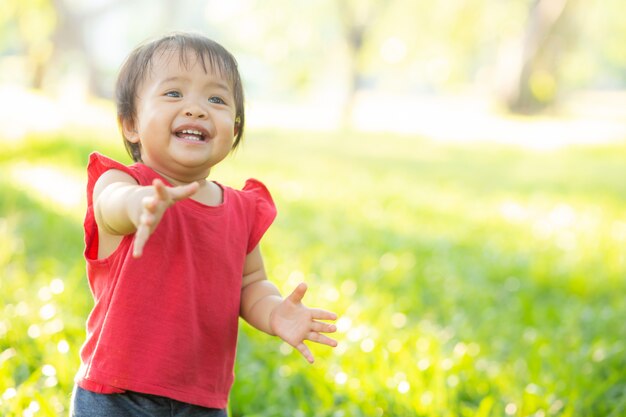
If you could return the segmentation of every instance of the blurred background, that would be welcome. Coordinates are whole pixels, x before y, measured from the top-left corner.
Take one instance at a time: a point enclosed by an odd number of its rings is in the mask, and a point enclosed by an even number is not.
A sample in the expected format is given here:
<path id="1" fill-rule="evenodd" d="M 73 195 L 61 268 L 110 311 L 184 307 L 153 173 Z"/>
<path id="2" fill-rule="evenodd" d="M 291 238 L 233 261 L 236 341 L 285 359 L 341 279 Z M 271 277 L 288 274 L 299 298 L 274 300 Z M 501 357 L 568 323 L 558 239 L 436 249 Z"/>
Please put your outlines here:
<path id="1" fill-rule="evenodd" d="M 251 127 L 273 126 L 325 130 L 348 126 L 366 130 L 411 132 L 449 139 L 496 139 L 522 142 L 611 140 L 623 137 L 624 99 L 626 56 L 626 29 L 621 19 L 622 3 L 616 0 L 582 2 L 578 0 L 523 1 L 449 0 L 433 5 L 414 0 L 357 1 L 339 0 L 308 1 L 196 0 L 166 1 L 60 0 L 5 1 L 2 10 L 0 83 L 14 98 L 18 87 L 75 105 L 70 111 L 60 108 L 45 117 L 51 125 L 85 118 L 75 110 L 92 97 L 110 99 L 118 68 L 129 51 L 141 41 L 171 30 L 197 30 L 223 43 L 238 57 L 246 83 Z M 526 134 L 527 124 L 493 118 L 505 114 L 563 116 L 573 130 L 561 130 L 562 125 L 544 118 L 537 131 L 545 133 L 541 138 Z M 3 129 L 14 135 L 30 128 L 17 106 L 9 106 L 13 111 L 3 111 Z"/>
<path id="2" fill-rule="evenodd" d="M 319 362 L 310 367 L 285 345 L 242 324 L 236 379 L 230 406 L 231 416 L 621 416 L 626 414 L 626 47 L 625 2 L 618 0 L 450 0 L 431 2 L 416 0 L 149 0 L 3 0 L 0 9 L 0 250 L 0 414 L 8 416 L 66 415 L 86 317 L 92 305 L 82 257 L 85 169 L 88 154 L 95 150 L 130 164 L 117 129 L 112 94 L 117 71 L 129 51 L 144 40 L 174 30 L 196 30 L 220 42 L 238 58 L 246 92 L 247 134 L 242 147 L 215 170 L 215 178 L 235 187 L 252 175 L 264 181 L 274 194 L 280 214 L 262 246 L 271 277 L 285 293 L 303 279 L 312 287 L 305 301 L 339 312 L 338 349 L 313 348 Z"/>

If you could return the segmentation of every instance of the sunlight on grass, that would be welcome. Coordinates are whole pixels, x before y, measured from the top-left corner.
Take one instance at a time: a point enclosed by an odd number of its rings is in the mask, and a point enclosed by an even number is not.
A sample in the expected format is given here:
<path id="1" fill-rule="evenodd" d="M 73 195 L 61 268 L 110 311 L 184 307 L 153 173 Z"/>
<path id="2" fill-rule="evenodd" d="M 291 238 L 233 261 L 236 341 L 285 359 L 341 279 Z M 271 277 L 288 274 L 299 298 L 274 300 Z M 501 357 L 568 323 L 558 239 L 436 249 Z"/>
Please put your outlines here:
<path id="1" fill-rule="evenodd" d="M 67 215 L 82 217 L 81 213 L 81 209 L 86 206 L 85 197 L 85 187 L 84 176 L 69 172 L 68 170 L 61 167 L 36 165 L 20 162 L 9 167 L 9 173 L 12 181 L 22 187 L 31 196 L 43 204 L 54 208 Z"/>
<path id="2" fill-rule="evenodd" d="M 506 143 L 536 150 L 546 151 L 576 144 L 612 142 L 622 140 L 626 135 L 626 126 L 623 113 L 611 118 L 607 117 L 608 113 L 600 115 L 586 111 L 583 113 L 574 111 L 587 97 L 576 98 L 563 106 L 570 109 L 559 115 L 555 114 L 538 117 L 511 116 L 503 114 L 497 110 L 492 98 L 475 94 L 464 94 L 412 97 L 386 96 L 380 93 L 362 92 L 358 98 L 355 114 L 355 126 L 360 130 L 373 132 L 392 132 L 419 135 L 436 140 L 456 142 L 485 142 Z M 595 96 L 600 101 L 599 106 L 613 102 L 613 98 L 608 95 L 605 99 Z M 390 106 L 381 106 L 380 102 L 394 103 Z"/>
<path id="3" fill-rule="evenodd" d="M 231 409 L 232 417 L 337 416 L 563 417 L 585 415 L 620 415 L 626 405 L 626 329 L 624 325 L 626 280 L 626 205 L 626 148 L 623 143 L 536 151 L 516 146 L 445 143 L 412 136 L 350 132 L 328 134 L 250 130 L 242 148 L 217 167 L 211 177 L 236 187 L 251 176 L 262 180 L 272 192 L 280 213 L 262 245 L 268 274 L 285 294 L 303 280 L 311 287 L 304 300 L 309 305 L 339 312 L 336 350 L 311 345 L 317 363 L 310 367 L 293 348 L 242 323 Z M 65 414 L 91 301 L 84 273 L 82 222 L 84 211 L 84 174 L 89 152 L 96 150 L 127 162 L 119 137 L 94 141 L 91 136 L 72 131 L 24 138 L 0 149 L 0 272 L 0 414 L 10 417 L 33 414 L 54 416 Z"/>
<path id="4" fill-rule="evenodd" d="M 467 143 L 504 143 L 536 150 L 548 151 L 576 144 L 597 144 L 617 142 L 626 137 L 625 113 L 623 109 L 624 96 L 617 93 L 591 93 L 575 95 L 564 101 L 562 113 L 533 117 L 511 116 L 503 114 L 495 108 L 490 98 L 476 94 L 405 96 L 385 95 L 380 93 L 362 92 L 356 97 L 353 127 L 360 131 L 381 134 L 404 134 L 427 137 L 432 140 Z M 88 129 L 98 137 L 119 138 L 113 102 L 106 100 L 94 100 L 85 96 L 84 91 L 76 86 L 66 86 L 58 97 L 52 97 L 14 85 L 0 85 L 0 94 L 12 97 L 13 104 L 0 114 L 0 140 L 19 140 L 29 134 L 37 134 L 74 129 L 81 131 Z M 339 105 L 330 105 L 328 98 L 316 102 L 286 103 L 249 99 L 247 103 L 247 127 L 252 130 L 273 129 L 315 131 L 324 134 L 334 132 L 341 125 Z M 393 103 L 393 106 L 380 106 L 380 102 Z M 30 116 L 37 113 L 36 119 Z"/>
<path id="5" fill-rule="evenodd" d="M 11 105 L 4 108 L 0 115 L 0 140 L 18 141 L 30 134 L 44 134 L 71 129 L 82 131 L 88 130 L 93 135 L 99 136 L 103 134 L 113 136 L 117 134 L 117 129 L 113 103 L 107 100 L 96 100 L 85 97 L 81 90 L 69 88 L 62 89 L 63 93 L 57 97 L 53 97 L 34 90 L 27 90 L 17 85 L 7 84 L 0 84 L 0 94 L 7 97 L 11 97 Z"/>

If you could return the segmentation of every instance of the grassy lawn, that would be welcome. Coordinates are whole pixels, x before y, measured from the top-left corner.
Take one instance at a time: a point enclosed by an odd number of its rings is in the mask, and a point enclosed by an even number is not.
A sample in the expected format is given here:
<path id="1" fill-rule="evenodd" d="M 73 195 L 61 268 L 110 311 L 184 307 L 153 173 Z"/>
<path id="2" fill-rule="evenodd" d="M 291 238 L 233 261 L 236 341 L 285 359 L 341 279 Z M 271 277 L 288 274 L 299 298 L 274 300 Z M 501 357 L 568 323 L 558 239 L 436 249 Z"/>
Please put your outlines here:
<path id="1" fill-rule="evenodd" d="M 242 324 L 235 383 L 230 405 L 232 417 L 307 416 L 536 416 L 621 416 L 626 414 L 626 152 L 626 144 L 573 147 L 541 152 L 503 145 L 438 143 L 415 137 L 378 134 L 251 131 L 239 151 L 215 170 L 213 178 L 239 188 L 247 177 L 262 179 L 273 193 L 280 215 L 263 242 L 267 271 L 285 294 L 304 279 L 311 287 L 305 302 L 339 312 L 339 348 L 312 347 L 318 361 L 311 367 L 289 347 Z M 84 273 L 81 194 L 87 156 L 93 149 L 127 162 L 120 139 L 88 141 L 76 132 L 65 135 L 32 137 L 2 145 L 0 159 L 0 416 L 65 415 L 91 300 Z"/>

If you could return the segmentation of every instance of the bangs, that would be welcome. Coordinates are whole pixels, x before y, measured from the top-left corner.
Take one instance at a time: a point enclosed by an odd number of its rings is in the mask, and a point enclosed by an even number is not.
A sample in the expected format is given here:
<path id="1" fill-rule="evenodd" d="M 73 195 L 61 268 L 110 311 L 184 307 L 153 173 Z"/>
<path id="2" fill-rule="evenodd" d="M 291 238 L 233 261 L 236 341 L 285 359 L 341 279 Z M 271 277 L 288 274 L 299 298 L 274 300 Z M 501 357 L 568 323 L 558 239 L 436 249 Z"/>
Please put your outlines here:
<path id="1" fill-rule="evenodd" d="M 188 70 L 196 64 L 200 64 L 205 73 L 213 72 L 229 82 L 235 91 L 237 82 L 239 78 L 237 64 L 232 55 L 219 45 L 205 40 L 200 40 L 185 38 L 174 38 L 170 41 L 166 41 L 158 45 L 154 45 L 158 48 L 149 60 L 148 67 L 152 68 L 154 57 L 157 56 L 166 60 L 174 59 L 178 54 L 178 59 L 181 66 Z"/>

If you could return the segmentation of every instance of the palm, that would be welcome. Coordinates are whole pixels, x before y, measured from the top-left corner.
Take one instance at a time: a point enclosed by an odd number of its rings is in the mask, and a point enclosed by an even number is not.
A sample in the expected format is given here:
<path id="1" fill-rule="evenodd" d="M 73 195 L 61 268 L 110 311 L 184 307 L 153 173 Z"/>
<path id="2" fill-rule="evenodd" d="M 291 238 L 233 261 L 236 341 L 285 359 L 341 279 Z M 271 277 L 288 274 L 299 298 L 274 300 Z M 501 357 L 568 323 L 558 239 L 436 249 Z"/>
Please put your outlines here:
<path id="1" fill-rule="evenodd" d="M 336 314 L 324 310 L 308 308 L 301 301 L 307 289 L 306 284 L 300 284 L 286 299 L 273 310 L 270 319 L 270 325 L 273 332 L 279 337 L 292 346 L 299 350 L 302 355 L 310 362 L 312 363 L 314 359 L 308 347 L 304 344 L 304 340 L 308 340 L 314 342 L 327 345 L 333 347 L 337 345 L 336 341 L 320 333 L 331 333 L 337 331 L 334 325 L 317 321 L 320 320 L 336 320 Z"/>
<path id="2" fill-rule="evenodd" d="M 291 302 L 282 302 L 274 311 L 272 324 L 274 333 L 289 344 L 295 347 L 306 338 L 310 325 L 313 320 L 312 313 L 301 303 L 295 304 Z"/>

